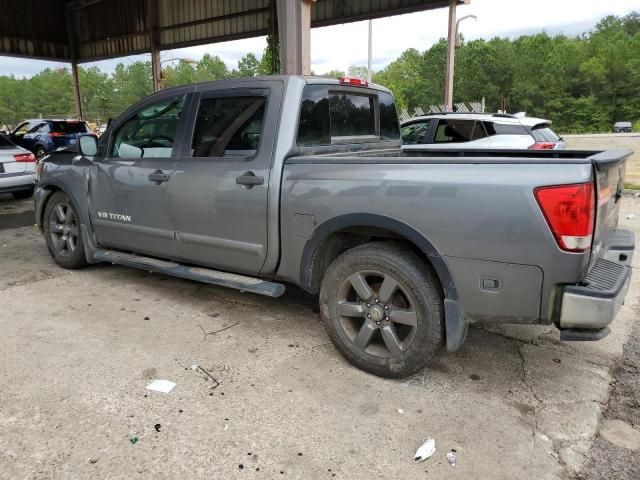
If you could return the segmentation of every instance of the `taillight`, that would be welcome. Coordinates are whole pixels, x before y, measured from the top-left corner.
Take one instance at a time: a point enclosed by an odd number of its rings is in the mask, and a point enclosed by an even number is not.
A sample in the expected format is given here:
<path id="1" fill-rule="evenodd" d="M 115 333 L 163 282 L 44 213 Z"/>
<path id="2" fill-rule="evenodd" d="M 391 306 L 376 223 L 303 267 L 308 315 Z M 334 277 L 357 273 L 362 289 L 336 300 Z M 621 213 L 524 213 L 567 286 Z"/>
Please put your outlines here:
<path id="1" fill-rule="evenodd" d="M 527 148 L 529 149 L 538 150 L 552 150 L 556 148 L 557 144 L 558 143 L 552 142 L 537 142 Z"/>
<path id="2" fill-rule="evenodd" d="M 339 80 L 341 84 L 343 84 L 355 86 L 368 86 L 368 82 L 365 80 L 359 78 L 353 77 L 340 77 Z"/>
<path id="3" fill-rule="evenodd" d="M 37 160 L 33 153 L 25 153 L 23 154 L 16 154 L 15 153 L 14 158 L 16 162 L 20 162 L 35 163 Z"/>
<path id="4" fill-rule="evenodd" d="M 58 137 L 63 136 L 66 134 L 63 132 L 51 132 L 49 135 L 52 137 Z"/>
<path id="5" fill-rule="evenodd" d="M 534 194 L 545 218 L 560 248 L 572 252 L 581 252 L 588 251 L 591 247 L 595 218 L 595 205 L 594 188 L 592 183 L 576 184 L 539 187 L 534 190 Z"/>

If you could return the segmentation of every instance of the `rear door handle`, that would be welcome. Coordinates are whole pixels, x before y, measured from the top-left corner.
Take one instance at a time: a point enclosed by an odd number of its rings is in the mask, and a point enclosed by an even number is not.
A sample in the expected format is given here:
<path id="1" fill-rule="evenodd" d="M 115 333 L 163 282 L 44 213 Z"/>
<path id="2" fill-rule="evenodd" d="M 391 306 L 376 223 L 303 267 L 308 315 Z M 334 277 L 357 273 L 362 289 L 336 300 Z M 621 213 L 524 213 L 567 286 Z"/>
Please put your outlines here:
<path id="1" fill-rule="evenodd" d="M 250 189 L 254 186 L 264 184 L 264 177 L 260 176 L 256 176 L 253 172 L 249 171 L 237 177 L 236 178 L 236 184 L 244 186 Z"/>
<path id="2" fill-rule="evenodd" d="M 157 185 L 159 185 L 164 182 L 168 182 L 170 179 L 170 175 L 164 173 L 160 170 L 156 170 L 156 171 L 148 175 L 148 177 L 149 181 L 153 182 Z"/>

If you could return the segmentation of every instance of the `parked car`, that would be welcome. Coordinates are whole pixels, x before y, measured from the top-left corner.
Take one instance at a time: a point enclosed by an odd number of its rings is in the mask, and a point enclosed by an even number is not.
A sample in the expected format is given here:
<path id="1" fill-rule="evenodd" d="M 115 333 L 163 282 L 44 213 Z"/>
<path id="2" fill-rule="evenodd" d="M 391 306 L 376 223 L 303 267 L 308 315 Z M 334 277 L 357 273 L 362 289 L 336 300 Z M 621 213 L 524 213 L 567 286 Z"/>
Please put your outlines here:
<path id="1" fill-rule="evenodd" d="M 632 131 L 632 123 L 630 122 L 620 121 L 622 122 L 616 122 L 613 129 L 614 133 L 631 133 Z"/>
<path id="2" fill-rule="evenodd" d="M 16 199 L 27 198 L 33 194 L 36 175 L 36 159 L 33 153 L 14 144 L 7 135 L 0 134 L 0 193 L 11 193 Z"/>
<path id="3" fill-rule="evenodd" d="M 39 160 L 54 150 L 58 148 L 76 144 L 77 140 L 80 135 L 96 135 L 87 125 L 86 122 L 79 120 L 61 120 L 35 119 L 25 121 L 16 127 L 11 134 L 11 138 L 13 142 L 33 152 Z"/>
<path id="4" fill-rule="evenodd" d="M 407 149 L 412 149 L 414 145 L 426 145 L 431 149 L 448 148 L 481 149 L 534 149 L 549 150 L 565 148 L 564 141 L 550 129 L 551 121 L 542 119 L 505 114 L 461 113 L 441 113 L 412 118 L 402 123 L 401 128 L 403 142 Z"/>
<path id="5" fill-rule="evenodd" d="M 79 268 L 91 263 L 110 262 L 275 297 L 282 295 L 288 282 L 319 295 L 321 318 L 334 345 L 349 361 L 368 372 L 387 377 L 408 375 L 424 367 L 444 343 L 451 352 L 462 344 L 469 323 L 556 324 L 562 340 L 594 340 L 604 337 L 626 295 L 634 246 L 634 234 L 616 227 L 626 159 L 632 152 L 510 151 L 469 150 L 453 157 L 431 152 L 403 155 L 396 109 L 389 90 L 357 79 L 280 76 L 210 82 L 164 90 L 140 101 L 115 120 L 100 138 L 80 136 L 78 152 L 56 152 L 45 158 L 35 195 L 36 217 L 54 261 L 66 268 Z"/>

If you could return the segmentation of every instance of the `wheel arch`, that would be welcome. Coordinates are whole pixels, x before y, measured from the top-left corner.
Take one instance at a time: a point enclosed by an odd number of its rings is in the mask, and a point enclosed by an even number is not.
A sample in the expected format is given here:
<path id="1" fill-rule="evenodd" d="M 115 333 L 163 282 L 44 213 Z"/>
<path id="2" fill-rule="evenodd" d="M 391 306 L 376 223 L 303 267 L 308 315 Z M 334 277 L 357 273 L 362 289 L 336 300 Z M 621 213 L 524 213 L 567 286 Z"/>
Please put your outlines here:
<path id="1" fill-rule="evenodd" d="M 54 193 L 60 191 L 66 194 L 71 201 L 80 219 L 80 226 L 82 235 L 85 245 L 85 255 L 89 263 L 96 263 L 93 257 L 93 254 L 97 248 L 91 222 L 90 221 L 88 209 L 79 208 L 81 204 L 75 194 L 73 194 L 71 188 L 67 188 L 58 182 L 52 181 L 39 185 L 36 192 L 36 200 L 37 204 L 36 213 L 36 219 L 41 230 L 44 222 L 44 216 L 47 205 Z"/>
<path id="2" fill-rule="evenodd" d="M 302 288 L 311 293 L 318 293 L 323 276 L 331 262 L 342 253 L 358 245 L 379 239 L 398 240 L 409 244 L 434 272 L 440 283 L 445 310 L 445 331 L 448 351 L 456 351 L 463 342 L 467 331 L 467 325 L 464 321 L 453 277 L 446 262 L 431 241 L 415 229 L 403 222 L 383 215 L 361 213 L 337 216 L 319 225 L 312 236 L 305 244 L 300 264 L 299 281 Z"/>

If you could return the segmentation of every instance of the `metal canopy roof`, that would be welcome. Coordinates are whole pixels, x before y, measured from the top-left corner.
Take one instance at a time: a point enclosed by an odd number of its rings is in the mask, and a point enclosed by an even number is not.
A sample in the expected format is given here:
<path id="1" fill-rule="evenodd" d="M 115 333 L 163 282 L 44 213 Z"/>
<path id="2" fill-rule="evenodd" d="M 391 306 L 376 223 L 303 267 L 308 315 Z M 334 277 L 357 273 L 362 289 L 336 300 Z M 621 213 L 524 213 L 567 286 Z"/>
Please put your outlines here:
<path id="1" fill-rule="evenodd" d="M 83 62 L 149 52 L 150 48 L 150 25 L 154 25 L 153 31 L 160 49 L 171 49 L 265 35 L 269 29 L 271 15 L 275 16 L 275 0 L 0 0 L 0 54 L 50 60 Z M 318 0 L 311 7 L 312 26 L 325 26 L 449 6 L 448 0 Z"/>

